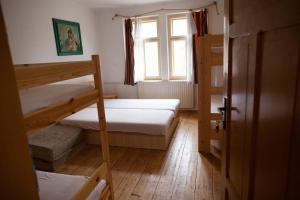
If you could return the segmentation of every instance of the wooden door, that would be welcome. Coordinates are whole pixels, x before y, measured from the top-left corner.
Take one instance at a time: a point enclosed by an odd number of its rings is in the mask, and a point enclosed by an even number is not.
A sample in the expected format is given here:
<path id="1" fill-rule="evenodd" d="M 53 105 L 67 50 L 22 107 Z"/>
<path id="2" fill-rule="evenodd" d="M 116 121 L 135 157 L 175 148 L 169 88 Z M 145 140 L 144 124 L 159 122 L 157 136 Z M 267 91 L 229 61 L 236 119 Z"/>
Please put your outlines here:
<path id="1" fill-rule="evenodd" d="M 225 71 L 227 75 L 228 111 L 228 120 L 224 143 L 225 150 L 223 155 L 224 199 L 270 199 L 274 200 L 289 199 L 300 199 L 299 194 L 295 186 L 299 176 L 299 154 L 299 117 L 300 39 L 300 2 L 296 0 L 278 1 L 274 0 L 266 1 L 254 0 L 250 1 L 236 0 L 225 0 L 225 28 Z"/>

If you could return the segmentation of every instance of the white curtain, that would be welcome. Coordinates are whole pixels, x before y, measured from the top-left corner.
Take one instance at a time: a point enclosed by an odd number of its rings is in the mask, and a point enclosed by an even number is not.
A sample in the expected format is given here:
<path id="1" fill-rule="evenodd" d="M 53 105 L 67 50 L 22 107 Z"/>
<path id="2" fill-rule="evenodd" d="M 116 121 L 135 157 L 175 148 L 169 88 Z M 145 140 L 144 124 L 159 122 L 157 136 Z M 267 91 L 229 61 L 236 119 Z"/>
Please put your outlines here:
<path id="1" fill-rule="evenodd" d="M 141 29 L 141 20 L 138 18 L 135 19 L 135 24 L 134 41 L 134 49 L 135 67 L 135 80 L 136 82 L 143 81 L 144 79 L 144 62 L 143 45 Z"/>
<path id="2" fill-rule="evenodd" d="M 193 64 L 193 34 L 197 33 L 196 32 L 196 29 L 195 24 L 193 19 L 192 14 L 190 11 L 187 15 L 187 26 L 188 24 L 187 31 L 187 81 L 193 81 L 194 78 L 193 73 L 194 75 Z"/>

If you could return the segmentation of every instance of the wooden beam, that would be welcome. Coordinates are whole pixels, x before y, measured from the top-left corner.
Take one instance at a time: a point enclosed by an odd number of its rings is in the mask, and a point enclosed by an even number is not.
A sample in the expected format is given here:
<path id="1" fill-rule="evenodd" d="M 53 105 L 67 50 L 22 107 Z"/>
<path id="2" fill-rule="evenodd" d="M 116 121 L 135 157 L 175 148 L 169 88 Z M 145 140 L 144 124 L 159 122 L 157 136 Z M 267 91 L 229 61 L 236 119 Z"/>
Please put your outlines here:
<path id="1" fill-rule="evenodd" d="M 25 126 L 26 131 L 30 134 L 35 130 L 38 129 L 49 126 L 50 125 L 82 109 L 97 102 L 99 98 L 98 91 L 97 89 L 90 91 L 82 95 L 74 97 L 69 100 L 61 102 L 40 110 L 32 113 L 30 113 L 24 116 Z"/>
<path id="2" fill-rule="evenodd" d="M 104 162 L 96 169 L 92 175 L 81 188 L 72 198 L 72 200 L 79 200 L 86 199 L 89 195 L 99 183 L 102 180 L 107 178 L 107 173 L 108 169 L 107 164 L 108 163 Z M 106 191 L 105 188 L 102 192 L 102 193 Z M 106 188 L 109 188 L 109 185 L 107 185 Z"/>
<path id="3" fill-rule="evenodd" d="M 19 89 L 24 89 L 38 86 L 52 83 L 79 77 L 89 75 L 96 74 L 95 64 L 91 61 L 80 61 L 78 62 L 58 63 L 38 64 L 15 65 L 15 71 L 17 82 Z"/>
<path id="4" fill-rule="evenodd" d="M 7 38 L 5 26 L 2 13 L 1 2 L 0 5 L 0 42 L 1 46 L 0 61 L 1 70 L 0 77 L 0 88 L 1 103 L 0 110 L 1 114 L 0 119 L 1 132 L 0 147 L 0 155 L 1 159 L 0 170 L 1 184 L 0 199 L 22 199 L 39 200 L 38 189 L 36 184 L 35 175 L 32 164 L 32 160 L 29 151 L 29 146 L 26 138 L 21 106 L 19 99 L 15 76 Z"/>
<path id="5" fill-rule="evenodd" d="M 107 126 L 106 121 L 104 104 L 103 95 L 103 90 L 102 86 L 101 73 L 100 60 L 98 55 L 92 55 L 92 60 L 96 67 L 96 72 L 94 75 L 95 88 L 96 88 L 98 93 L 99 99 L 97 103 L 97 107 L 100 130 L 99 132 L 100 134 L 100 140 L 102 151 L 103 160 L 107 163 L 107 169 L 108 167 L 107 176 L 107 183 L 109 186 L 109 191 L 110 189 L 109 196 L 109 200 L 114 200 L 113 184 L 112 177 L 110 162 L 109 142 L 108 139 L 107 130 L 106 132 Z"/>

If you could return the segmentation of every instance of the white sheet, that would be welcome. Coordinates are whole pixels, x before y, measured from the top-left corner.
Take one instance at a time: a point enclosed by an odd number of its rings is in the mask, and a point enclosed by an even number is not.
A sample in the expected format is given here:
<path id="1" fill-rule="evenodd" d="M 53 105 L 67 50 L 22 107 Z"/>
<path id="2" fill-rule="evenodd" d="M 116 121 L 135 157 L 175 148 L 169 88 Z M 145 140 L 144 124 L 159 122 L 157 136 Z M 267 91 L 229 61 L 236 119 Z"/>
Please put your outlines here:
<path id="1" fill-rule="evenodd" d="M 167 132 L 174 117 L 174 112 L 167 110 L 138 109 L 109 109 L 105 109 L 107 125 L 107 131 L 133 132 L 142 133 L 152 135 L 165 135 Z M 98 120 L 97 109 L 89 107 L 74 114 L 64 119 L 60 123 L 62 124 L 80 127 L 80 128 L 92 130 L 99 130 L 99 124 Z"/>
<path id="2" fill-rule="evenodd" d="M 57 103 L 61 101 L 68 100 L 75 96 L 82 94 L 84 94 L 84 92 L 90 91 L 94 89 L 92 86 L 85 84 L 87 85 L 81 84 L 48 84 L 50 85 L 39 86 L 41 87 L 36 87 L 24 90 L 19 91 L 20 96 L 22 109 L 23 113 L 24 114 L 38 110 L 47 107 L 52 104 Z"/>
<path id="3" fill-rule="evenodd" d="M 69 175 L 53 173 L 40 171 L 36 171 L 39 188 L 39 195 L 41 200 L 68 200 L 72 198 L 72 196 L 76 194 L 86 181 L 89 178 L 82 176 Z M 88 197 L 87 200 L 98 200 L 100 196 L 103 189 L 105 188 L 106 184 L 105 180 L 101 180 Z"/>
<path id="4" fill-rule="evenodd" d="M 178 99 L 106 99 L 105 98 L 104 103 L 105 108 L 124 109 L 147 109 L 164 110 L 168 110 L 173 111 L 176 115 L 180 104 L 180 100 Z M 96 107 L 96 105 L 95 104 L 90 107 Z"/>

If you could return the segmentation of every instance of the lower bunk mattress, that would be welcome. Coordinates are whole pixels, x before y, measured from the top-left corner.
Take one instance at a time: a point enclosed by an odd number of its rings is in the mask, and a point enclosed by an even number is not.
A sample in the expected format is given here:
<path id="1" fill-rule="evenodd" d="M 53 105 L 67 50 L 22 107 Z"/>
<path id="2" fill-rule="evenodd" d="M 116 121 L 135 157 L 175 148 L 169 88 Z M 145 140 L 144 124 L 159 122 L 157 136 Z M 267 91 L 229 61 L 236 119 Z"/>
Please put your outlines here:
<path id="1" fill-rule="evenodd" d="M 86 182 L 88 178 L 84 176 L 73 175 L 69 175 L 53 173 L 40 171 L 36 171 L 38 185 L 39 195 L 41 200 L 68 200 L 72 198 Z M 106 185 L 106 181 L 105 180 L 101 180 L 88 197 L 87 200 L 98 200 L 102 192 Z"/>
<path id="2" fill-rule="evenodd" d="M 146 134 L 151 135 L 164 135 L 168 133 L 168 130 L 174 118 L 174 112 L 167 110 L 138 109 L 105 109 L 105 112 L 107 124 L 107 131 L 112 132 L 129 132 Z M 90 130 L 99 130 L 99 125 L 97 108 L 89 107 L 78 112 L 60 121 L 60 123 L 64 125 L 68 125 Z"/>

